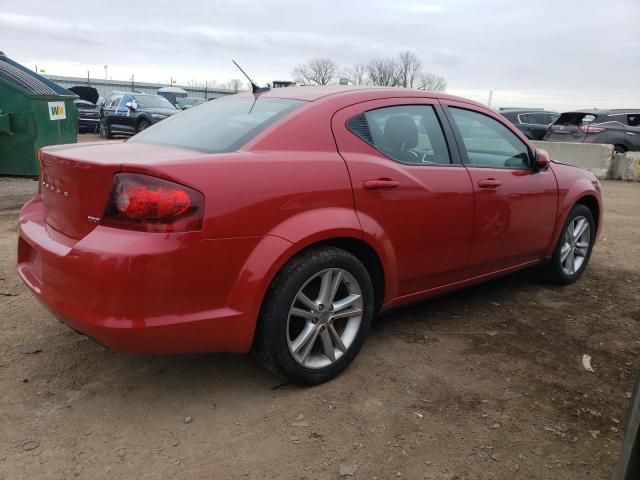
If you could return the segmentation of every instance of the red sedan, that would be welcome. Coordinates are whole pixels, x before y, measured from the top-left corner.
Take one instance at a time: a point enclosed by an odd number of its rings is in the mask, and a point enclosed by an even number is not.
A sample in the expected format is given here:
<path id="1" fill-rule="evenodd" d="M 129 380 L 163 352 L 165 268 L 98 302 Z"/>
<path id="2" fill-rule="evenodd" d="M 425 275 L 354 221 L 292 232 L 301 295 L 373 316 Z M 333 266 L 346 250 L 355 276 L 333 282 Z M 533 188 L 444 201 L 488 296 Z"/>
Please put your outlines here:
<path id="1" fill-rule="evenodd" d="M 538 264 L 553 283 L 573 283 L 586 268 L 603 216 L 599 181 L 589 172 L 551 161 L 504 118 L 480 104 L 447 95 L 401 89 L 302 87 L 239 95 L 208 102 L 162 122 L 126 141 L 49 147 L 39 152 L 42 171 L 39 192 L 21 211 L 17 271 L 36 296 L 67 325 L 116 350 L 140 353 L 245 352 L 253 349 L 267 367 L 299 384 L 316 384 L 334 377 L 355 359 L 375 313 Z"/>

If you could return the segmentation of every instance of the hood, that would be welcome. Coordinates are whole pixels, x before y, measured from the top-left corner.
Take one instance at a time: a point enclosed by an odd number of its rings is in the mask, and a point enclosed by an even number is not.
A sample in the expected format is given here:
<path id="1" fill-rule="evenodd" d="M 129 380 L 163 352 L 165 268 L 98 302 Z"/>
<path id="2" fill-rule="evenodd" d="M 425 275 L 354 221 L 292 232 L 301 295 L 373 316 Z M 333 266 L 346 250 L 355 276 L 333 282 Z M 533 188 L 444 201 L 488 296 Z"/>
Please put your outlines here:
<path id="1" fill-rule="evenodd" d="M 76 86 L 69 88 L 69 90 L 79 96 L 83 100 L 96 104 L 99 97 L 98 91 L 94 87 L 84 86 Z"/>

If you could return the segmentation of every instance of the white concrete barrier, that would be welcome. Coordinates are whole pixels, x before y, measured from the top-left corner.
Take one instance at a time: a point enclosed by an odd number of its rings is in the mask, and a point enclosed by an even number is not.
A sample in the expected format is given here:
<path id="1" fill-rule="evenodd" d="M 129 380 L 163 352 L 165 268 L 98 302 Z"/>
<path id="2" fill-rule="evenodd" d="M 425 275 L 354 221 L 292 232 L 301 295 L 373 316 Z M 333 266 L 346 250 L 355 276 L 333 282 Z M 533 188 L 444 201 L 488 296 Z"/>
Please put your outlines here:
<path id="1" fill-rule="evenodd" d="M 623 154 L 615 154 L 613 160 L 610 175 L 610 179 L 632 181 L 640 181 L 640 152 L 627 152 Z"/>
<path id="2" fill-rule="evenodd" d="M 613 162 L 613 145 L 581 143 L 560 142 L 534 141 L 533 143 L 538 147 L 547 151 L 552 159 L 564 163 L 588 170 L 594 174 L 598 179 L 605 179 L 609 177 Z"/>

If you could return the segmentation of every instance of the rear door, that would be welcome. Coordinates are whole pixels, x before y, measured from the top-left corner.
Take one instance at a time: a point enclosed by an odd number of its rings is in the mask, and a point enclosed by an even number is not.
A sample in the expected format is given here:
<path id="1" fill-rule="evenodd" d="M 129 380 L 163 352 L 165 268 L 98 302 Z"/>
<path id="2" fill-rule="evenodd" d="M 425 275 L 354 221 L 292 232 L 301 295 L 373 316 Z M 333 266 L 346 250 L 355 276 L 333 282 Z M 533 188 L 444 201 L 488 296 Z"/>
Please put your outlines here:
<path id="1" fill-rule="evenodd" d="M 378 242 L 395 257 L 398 283 L 388 286 L 387 297 L 396 297 L 420 292 L 460 280 L 467 265 L 473 222 L 473 190 L 468 173 L 461 164 L 456 149 L 449 144 L 453 139 L 450 128 L 443 120 L 441 108 L 436 100 L 403 98 L 363 102 L 340 110 L 333 116 L 332 125 L 339 152 L 346 162 L 352 182 L 356 210 L 364 231 L 376 237 Z"/>
<path id="2" fill-rule="evenodd" d="M 558 192 L 555 176 L 551 170 L 537 171 L 533 169 L 533 152 L 509 124 L 489 111 L 483 111 L 464 103 L 449 101 L 442 101 L 447 105 L 446 110 L 461 149 L 462 160 L 470 175 L 474 190 L 475 210 L 472 245 L 466 277 L 475 277 L 518 265 L 542 257 L 550 244 L 557 214 Z"/>

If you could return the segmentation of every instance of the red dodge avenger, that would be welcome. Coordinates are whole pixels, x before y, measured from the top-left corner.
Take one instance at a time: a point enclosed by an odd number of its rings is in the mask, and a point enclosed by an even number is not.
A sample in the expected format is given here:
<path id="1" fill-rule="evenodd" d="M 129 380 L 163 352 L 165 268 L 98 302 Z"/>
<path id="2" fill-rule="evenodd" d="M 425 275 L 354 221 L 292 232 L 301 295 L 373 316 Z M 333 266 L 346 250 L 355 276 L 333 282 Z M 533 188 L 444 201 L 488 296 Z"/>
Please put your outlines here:
<path id="1" fill-rule="evenodd" d="M 168 119 L 124 142 L 67 145 L 42 148 L 39 192 L 20 212 L 17 272 L 38 298 L 67 325 L 114 349 L 127 352 L 165 354 L 220 351 L 241 353 L 253 350 L 268 368 L 298 384 L 316 384 L 334 377 L 349 365 L 362 347 L 375 313 L 536 265 L 550 281 L 563 285 L 576 281 L 585 270 L 602 222 L 600 183 L 591 173 L 552 161 L 500 115 L 478 103 L 443 94 L 391 88 L 298 87 L 235 95 L 203 104 Z"/>

